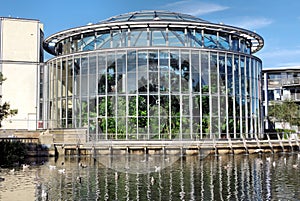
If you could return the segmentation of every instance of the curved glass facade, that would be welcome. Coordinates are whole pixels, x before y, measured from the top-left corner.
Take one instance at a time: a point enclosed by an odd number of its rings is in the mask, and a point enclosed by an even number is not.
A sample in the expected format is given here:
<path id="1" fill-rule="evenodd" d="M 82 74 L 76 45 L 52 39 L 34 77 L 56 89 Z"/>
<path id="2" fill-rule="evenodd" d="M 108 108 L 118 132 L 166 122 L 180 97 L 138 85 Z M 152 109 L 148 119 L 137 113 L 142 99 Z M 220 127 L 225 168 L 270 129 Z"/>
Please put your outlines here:
<path id="1" fill-rule="evenodd" d="M 83 128 L 87 130 L 87 140 L 130 139 L 140 140 L 163 139 L 179 139 L 230 138 L 253 137 L 261 132 L 260 92 L 261 68 L 261 60 L 251 55 L 252 42 L 247 38 L 219 31 L 208 31 L 198 27 L 192 29 L 172 26 L 174 27 L 120 29 L 116 31 L 112 30 L 108 32 L 96 31 L 69 36 L 67 35 L 55 44 L 55 51 L 45 48 L 51 53 L 58 55 L 47 62 L 45 77 L 46 94 L 43 103 L 49 112 L 45 115 L 46 123 L 48 128 Z M 142 27 L 146 23 L 141 20 L 138 25 Z"/>

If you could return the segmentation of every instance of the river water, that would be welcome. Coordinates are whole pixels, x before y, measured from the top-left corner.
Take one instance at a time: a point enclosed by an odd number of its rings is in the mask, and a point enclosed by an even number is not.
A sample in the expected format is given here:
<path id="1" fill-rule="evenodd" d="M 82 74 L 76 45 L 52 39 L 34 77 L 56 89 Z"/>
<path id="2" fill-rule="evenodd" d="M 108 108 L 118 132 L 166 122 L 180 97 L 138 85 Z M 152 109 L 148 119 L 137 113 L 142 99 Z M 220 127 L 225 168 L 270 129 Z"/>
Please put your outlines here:
<path id="1" fill-rule="evenodd" d="M 196 156 L 175 156 L 123 155 L 88 157 L 61 157 L 57 159 L 51 158 L 44 162 L 32 162 L 29 168 L 15 167 L 13 172 L 12 168 L 0 169 L 0 177 L 5 179 L 0 182 L 0 200 L 101 200 L 218 200 L 300 200 L 300 153 L 278 153 L 273 154 L 231 155 L 210 155 L 206 157 Z"/>

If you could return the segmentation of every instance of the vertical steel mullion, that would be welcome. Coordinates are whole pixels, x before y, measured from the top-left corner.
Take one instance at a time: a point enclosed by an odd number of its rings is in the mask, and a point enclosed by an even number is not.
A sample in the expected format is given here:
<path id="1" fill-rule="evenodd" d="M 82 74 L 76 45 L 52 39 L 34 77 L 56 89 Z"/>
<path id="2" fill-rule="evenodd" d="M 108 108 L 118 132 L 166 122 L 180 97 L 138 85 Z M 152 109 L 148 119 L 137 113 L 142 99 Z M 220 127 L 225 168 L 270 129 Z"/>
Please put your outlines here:
<path id="1" fill-rule="evenodd" d="M 158 99 L 158 109 L 159 107 L 158 114 L 158 128 L 160 128 L 161 123 L 161 115 L 160 100 L 160 68 L 158 68 L 158 73 L 157 71 L 158 75 L 158 97 L 157 95 Z M 161 139 L 161 132 L 160 132 L 161 130 L 159 129 L 158 133 L 159 135 L 159 139 Z M 160 65 L 160 59 L 159 55 L 158 55 L 158 65 Z M 158 51 L 158 54 L 160 53 L 159 52 L 161 51 Z"/>
<path id="2" fill-rule="evenodd" d="M 149 82 L 149 53 L 148 51 L 147 67 L 147 75 L 146 73 L 147 79 L 147 134 L 148 140 L 150 139 L 150 135 L 149 133 L 150 125 L 149 127 L 150 123 L 149 118 L 150 117 L 149 115 L 150 111 L 149 102 L 150 95 L 149 94 L 149 85 L 150 87 Z M 158 66 L 159 64 L 159 55 L 158 56 Z M 157 53 L 159 54 L 159 53 L 159 49 Z M 159 81 L 159 76 L 158 78 L 158 83 Z"/>
<path id="3" fill-rule="evenodd" d="M 152 35 L 150 31 L 149 27 L 147 27 L 147 45 L 148 47 L 152 46 Z"/>
<path id="4" fill-rule="evenodd" d="M 247 72 L 248 65 L 247 61 L 247 57 L 245 55 L 244 60 L 244 78 L 245 94 L 244 98 L 245 106 L 245 117 L 244 115 L 245 121 L 245 133 L 249 138 L 248 118 L 249 117 L 248 110 L 248 96 L 247 85 L 248 87 L 247 79 L 248 81 Z M 249 136 L 252 137 L 254 136 Z"/>
<path id="5" fill-rule="evenodd" d="M 253 102 L 253 96 L 252 87 L 253 81 L 252 83 L 253 76 L 252 72 L 253 68 L 252 70 L 252 64 L 253 60 L 254 59 L 250 58 L 249 70 L 249 74 L 250 78 L 249 77 L 250 82 L 249 91 L 250 111 L 251 114 L 249 115 L 251 115 L 250 124 L 251 125 L 250 128 L 252 134 L 256 134 L 254 132 L 253 122 L 254 124 L 253 120 L 254 116 L 252 104 Z"/>
<path id="6" fill-rule="evenodd" d="M 201 41 L 201 45 L 203 49 L 205 47 L 204 40 L 204 33 L 205 35 L 204 30 L 203 28 L 201 31 L 201 38 L 202 36 Z"/>
<path id="7" fill-rule="evenodd" d="M 50 117 L 50 112 L 51 114 L 50 107 L 50 95 L 51 91 L 47 90 L 50 89 L 50 82 L 49 84 L 50 80 L 49 67 L 48 65 L 44 65 L 44 71 L 45 73 L 44 77 L 46 81 L 46 85 L 44 87 L 44 91 L 46 96 L 44 101 L 45 105 L 45 110 L 44 110 L 45 112 L 44 117 L 46 121 L 46 124 L 47 126 L 43 128 L 49 129 L 50 127 L 49 123 Z"/>
<path id="8" fill-rule="evenodd" d="M 129 28 L 128 27 L 127 32 L 128 46 L 129 47 L 131 47 L 131 29 Z M 126 55 L 126 57 L 127 57 L 127 56 Z"/>
<path id="9" fill-rule="evenodd" d="M 213 138 L 214 138 L 212 131 L 212 110 L 213 112 L 212 107 L 212 97 L 211 86 L 212 88 L 211 83 L 211 53 L 209 50 L 208 55 L 208 71 L 209 77 L 208 75 L 209 79 L 209 112 L 210 110 L 209 115 L 210 113 L 209 117 L 210 121 L 209 122 L 209 129 L 210 127 L 209 132 L 211 140 Z"/>
<path id="10" fill-rule="evenodd" d="M 169 28 L 167 26 L 166 31 L 166 45 L 168 48 L 169 44 Z"/>
<path id="11" fill-rule="evenodd" d="M 172 121 L 171 104 L 172 91 L 170 90 L 172 90 L 171 81 L 171 75 L 170 68 L 168 69 L 169 81 L 169 88 L 168 97 L 169 101 L 168 102 L 169 106 L 168 113 L 169 118 L 168 120 L 169 134 L 170 132 L 169 139 L 172 139 L 172 130 L 171 126 Z M 171 52 L 172 51 L 168 50 L 168 66 L 171 66 Z M 160 105 L 160 100 L 159 103 Z M 160 128 L 160 125 L 159 126 Z"/>
<path id="12" fill-rule="evenodd" d="M 182 65 L 181 67 L 182 61 L 181 63 L 182 57 L 182 53 L 180 49 L 179 52 L 179 73 L 180 71 L 179 76 L 179 97 L 180 101 L 179 99 L 180 105 L 180 114 L 183 114 L 182 99 L 182 87 L 181 89 L 182 84 L 181 80 L 182 76 Z M 180 115 L 180 124 L 179 135 L 180 133 L 179 139 L 182 140 L 182 115 Z"/>
<path id="13" fill-rule="evenodd" d="M 188 42 L 187 32 L 187 28 L 185 28 L 184 31 L 185 41 L 184 39 L 185 43 L 184 46 L 187 47 L 188 45 L 187 46 Z"/>
<path id="14" fill-rule="evenodd" d="M 256 60 L 257 70 L 257 91 L 256 89 L 257 93 L 257 97 L 258 99 L 257 104 L 258 102 L 257 107 L 257 112 L 258 110 L 257 119 L 257 133 L 261 133 L 261 120 L 260 122 L 261 116 L 260 104 L 261 90 L 260 83 L 261 83 L 259 79 L 260 77 L 260 67 L 258 62 Z"/>
<path id="15" fill-rule="evenodd" d="M 189 125 L 190 129 L 189 130 L 190 134 L 190 138 L 193 139 L 193 106 L 192 108 L 193 104 L 193 88 L 192 77 L 193 79 L 192 74 L 192 52 L 193 51 L 189 50 L 189 112 L 190 120 Z"/>
<path id="16" fill-rule="evenodd" d="M 108 113 L 107 115 L 108 111 L 107 109 L 108 103 L 107 105 L 108 99 L 108 83 L 107 78 L 108 74 L 107 71 L 107 67 L 108 61 L 107 63 L 108 57 L 108 55 L 106 51 L 104 55 L 105 57 L 105 87 L 106 85 L 105 90 L 105 95 L 106 93 L 105 98 L 105 122 L 106 120 L 105 128 L 106 126 L 105 131 L 105 138 L 107 141 L 108 137 Z"/>
<path id="17" fill-rule="evenodd" d="M 87 133 L 87 141 L 90 141 L 89 136 L 90 138 L 90 116 L 89 97 L 90 97 L 89 94 L 90 96 L 89 87 L 89 69 L 90 71 L 89 66 L 90 56 L 91 55 L 87 54 L 87 89 L 86 87 L 87 93 L 87 115 L 86 113 L 87 117 L 87 126 L 88 124 Z"/>
<path id="18" fill-rule="evenodd" d="M 114 51 L 113 53 L 114 57 L 115 69 L 114 75 L 115 85 L 114 98 L 115 102 L 114 105 L 115 111 L 114 115 L 115 119 L 115 139 L 118 139 L 118 111 L 119 113 L 118 108 L 118 91 L 117 93 L 118 89 L 117 87 L 118 83 L 115 81 L 117 81 L 118 69 L 117 70 L 118 65 L 117 60 L 117 51 Z"/>
<path id="19" fill-rule="evenodd" d="M 65 111 L 65 128 L 68 128 L 68 84 L 69 86 L 68 79 L 68 61 L 69 57 L 65 57 L 65 69 L 66 73 L 65 78 L 66 82 L 65 83 L 65 94 L 66 92 L 65 101 L 65 105 L 66 103 L 65 108 L 66 106 Z"/>
<path id="20" fill-rule="evenodd" d="M 96 100 L 96 123 L 95 121 L 96 125 L 96 131 L 95 136 L 96 134 L 95 138 L 98 143 L 99 140 L 99 127 L 98 123 L 99 113 L 99 108 L 98 110 L 99 104 L 99 97 L 98 93 L 99 89 L 98 83 L 99 73 L 99 67 L 98 54 L 96 54 L 96 81 L 95 79 L 96 85 L 96 96 L 95 94 Z M 96 44 L 95 47 L 96 49 Z"/>
<path id="21" fill-rule="evenodd" d="M 217 48 L 220 48 L 219 41 L 219 31 L 218 30 L 216 34 L 217 40 L 216 42 Z M 218 53 L 219 53 L 219 52 L 218 51 Z"/>
<path id="22" fill-rule="evenodd" d="M 243 111 L 242 102 L 242 79 L 241 64 L 241 55 L 239 55 L 238 65 L 239 71 L 239 96 L 240 112 L 240 138 L 242 134 L 243 135 L 244 135 L 243 130 L 243 114 L 241 113 L 243 113 L 242 109 Z"/>
<path id="23" fill-rule="evenodd" d="M 110 48 L 113 48 L 113 30 L 110 30 Z"/>
<path id="24" fill-rule="evenodd" d="M 139 124 L 138 117 L 139 119 L 138 108 L 139 93 L 137 89 L 136 91 L 136 96 L 135 94 L 136 102 L 136 115 L 135 113 L 136 119 L 136 136 L 138 140 L 139 131 L 139 127 L 138 122 Z M 136 69 L 135 67 L 136 71 L 136 88 L 138 89 L 139 86 L 138 85 L 139 67 L 138 59 L 139 55 L 139 51 L 137 51 L 136 54 L 136 63 L 135 61 Z"/>
<path id="25" fill-rule="evenodd" d="M 128 50 L 126 50 L 125 53 L 125 78 L 122 79 L 125 79 L 125 95 L 126 93 L 125 100 L 125 111 L 126 109 L 125 113 L 126 117 L 125 118 L 126 125 L 125 126 L 126 137 L 125 137 L 127 141 L 128 139 L 128 123 L 129 117 L 128 119 L 129 113 L 129 109 L 128 92 L 128 59 L 127 54 L 128 56 Z"/>
<path id="26" fill-rule="evenodd" d="M 61 81 L 60 88 L 60 107 L 59 116 L 59 120 L 60 124 L 59 122 L 59 127 L 62 128 L 62 120 L 63 122 L 62 117 L 62 103 L 63 95 L 63 91 L 62 78 L 63 80 L 62 73 L 62 59 L 64 58 L 60 58 L 60 73 L 59 71 L 60 75 L 60 83 Z"/>
<path id="27" fill-rule="evenodd" d="M 46 97 L 45 102 L 46 100 L 45 111 L 45 117 L 44 115 L 46 122 L 46 128 L 52 128 L 52 124 L 50 127 L 51 116 L 52 118 L 51 114 L 52 108 L 50 110 L 50 104 L 52 100 L 51 99 L 51 95 L 53 88 L 53 86 L 51 89 L 51 79 L 50 68 L 54 68 L 52 66 L 53 60 L 51 63 L 50 61 L 51 67 L 49 67 L 48 62 L 46 66 L 45 64 L 45 69 L 44 69 L 46 73 L 45 77 L 46 79 L 45 91 Z"/>
<path id="28" fill-rule="evenodd" d="M 220 55 L 218 51 L 217 54 L 217 93 L 218 101 L 217 99 L 218 109 L 218 133 L 219 131 L 218 135 L 220 135 L 217 137 L 221 138 L 221 132 L 222 134 L 221 125 L 221 119 L 220 121 L 221 117 L 220 100 L 221 99 L 220 92 L 221 94 L 220 89 L 220 69 L 219 71 L 220 65 L 219 66 L 220 60 Z"/>
<path id="29" fill-rule="evenodd" d="M 269 103 L 268 98 L 268 81 L 267 76 L 268 78 L 268 72 L 265 72 L 264 75 L 264 95 L 265 99 L 264 104 L 265 105 L 264 110 L 265 117 L 268 117 L 268 107 Z M 265 129 L 269 129 L 269 123 L 267 118 L 266 120 L 264 126 Z"/>
<path id="30" fill-rule="evenodd" d="M 202 109 L 203 111 L 202 106 L 202 97 L 203 93 L 202 86 L 202 54 L 203 52 L 199 50 L 199 76 L 200 80 L 199 78 L 200 82 L 200 101 L 199 105 L 200 111 L 199 109 L 200 121 L 200 139 L 204 138 L 203 137 L 203 127 L 202 122 L 203 120 Z"/>
<path id="31" fill-rule="evenodd" d="M 225 101 L 225 107 L 227 112 L 226 113 L 226 138 L 228 139 L 230 138 L 229 133 L 229 116 L 228 112 L 229 108 L 229 103 L 228 98 L 229 100 L 228 85 L 228 73 L 227 56 L 228 56 L 226 52 L 225 55 L 225 76 L 226 74 L 225 79 L 225 92 L 226 96 Z"/>
<path id="32" fill-rule="evenodd" d="M 232 99 L 233 97 L 233 117 L 234 129 L 233 133 L 235 139 L 236 137 L 236 100 L 235 102 L 236 97 L 235 84 L 235 70 L 236 66 L 235 63 L 235 59 L 236 55 L 234 53 L 232 56 L 232 83 L 233 95 Z"/>
<path id="33" fill-rule="evenodd" d="M 72 127 L 75 128 L 76 128 L 76 127 L 75 118 L 76 120 L 75 113 L 75 105 L 76 107 L 75 100 L 75 94 L 77 94 L 73 92 L 76 90 L 75 83 L 75 74 L 74 59 L 75 59 L 74 56 L 74 54 L 71 58 L 72 64 L 71 63 L 72 73 L 73 71 L 72 76 L 72 90 L 71 94 L 72 92 L 72 98 L 71 96 L 72 102 Z"/>

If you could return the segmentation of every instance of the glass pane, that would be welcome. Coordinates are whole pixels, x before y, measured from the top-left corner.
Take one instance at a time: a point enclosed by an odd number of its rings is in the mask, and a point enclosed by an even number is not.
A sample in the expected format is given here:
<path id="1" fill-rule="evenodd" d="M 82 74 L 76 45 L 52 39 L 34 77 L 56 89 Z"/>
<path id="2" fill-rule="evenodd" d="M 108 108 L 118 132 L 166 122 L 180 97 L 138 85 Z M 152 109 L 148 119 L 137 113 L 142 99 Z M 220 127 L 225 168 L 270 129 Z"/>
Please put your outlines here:
<path id="1" fill-rule="evenodd" d="M 151 138 L 158 138 L 157 136 L 159 133 L 159 118 L 155 117 L 154 119 L 153 117 L 149 119 L 149 123 L 150 129 L 149 131 L 151 136 L 153 137 Z"/>
<path id="2" fill-rule="evenodd" d="M 106 116 L 106 98 L 104 97 L 99 97 L 98 100 L 98 115 L 100 116 L 104 116 L 102 117 Z"/>
<path id="3" fill-rule="evenodd" d="M 204 47 L 216 49 L 218 47 L 218 43 L 216 33 L 214 33 L 206 31 L 204 34 Z"/>
<path id="4" fill-rule="evenodd" d="M 114 96 L 109 96 L 108 95 L 107 100 L 106 106 L 107 116 L 111 117 L 115 117 L 116 115 L 116 97 Z"/>
<path id="5" fill-rule="evenodd" d="M 240 95 L 240 86 L 239 88 L 240 82 L 239 84 L 240 80 L 239 73 L 240 69 L 239 62 L 239 58 L 236 54 L 234 57 L 234 67 L 233 65 L 234 73 L 234 80 L 235 84 L 234 82 L 235 90 L 235 95 Z"/>
<path id="6" fill-rule="evenodd" d="M 117 30 L 119 31 L 112 31 L 112 47 L 115 48 L 120 47 L 121 45 L 121 39 L 120 34 L 121 36 L 121 31 Z"/>
<path id="7" fill-rule="evenodd" d="M 117 102 L 118 101 L 116 106 L 117 108 L 117 116 L 120 117 L 125 117 L 127 116 L 126 111 L 126 105 L 127 107 L 126 101 L 126 97 L 124 96 L 118 96 L 117 98 Z"/>
<path id="8" fill-rule="evenodd" d="M 126 139 L 126 118 L 124 117 L 120 118 L 117 118 L 117 139 Z"/>
<path id="9" fill-rule="evenodd" d="M 169 73 L 164 71 L 161 71 L 160 74 L 160 91 L 163 92 L 168 92 L 169 90 Z"/>
<path id="10" fill-rule="evenodd" d="M 130 33 L 130 46 L 134 47 L 139 46 L 147 46 L 148 42 L 148 35 L 147 31 L 143 30 L 145 31 L 139 30 L 141 31 L 137 30 L 132 30 Z"/>
<path id="11" fill-rule="evenodd" d="M 149 92 L 151 93 L 155 92 L 158 92 L 158 86 L 159 88 L 158 83 L 158 72 L 149 72 Z"/>
<path id="12" fill-rule="evenodd" d="M 194 33 L 194 30 L 190 30 L 189 32 L 188 30 L 188 35 L 190 42 L 190 46 L 193 47 L 202 47 L 202 35 L 201 30 L 196 30 Z"/>
<path id="13" fill-rule="evenodd" d="M 215 54 L 211 54 L 210 61 L 210 78 L 211 76 L 210 81 L 211 82 L 210 89 L 212 94 L 218 94 L 218 79 L 219 81 L 218 72 L 217 59 L 217 55 Z"/>
<path id="14" fill-rule="evenodd" d="M 107 56 L 107 93 L 114 94 L 116 90 L 116 71 L 115 54 L 113 53 L 109 53 Z"/>
<path id="15" fill-rule="evenodd" d="M 96 68 L 97 70 L 96 61 L 96 57 L 97 56 L 94 55 L 90 56 L 89 61 L 89 95 L 96 95 L 97 91 L 96 82 Z"/>
<path id="16" fill-rule="evenodd" d="M 181 52 L 181 91 L 184 92 L 188 92 L 189 90 L 189 79 L 190 67 L 189 56 L 189 52 Z"/>
<path id="17" fill-rule="evenodd" d="M 94 33 L 87 33 L 89 34 L 84 34 L 82 39 L 79 42 L 80 49 L 84 50 L 82 51 L 94 50 L 95 38 L 95 37 Z"/>
<path id="18" fill-rule="evenodd" d="M 239 51 L 239 39 L 235 37 L 232 37 L 232 45 L 231 50 L 235 51 Z"/>
<path id="19" fill-rule="evenodd" d="M 131 117 L 136 117 L 137 115 L 137 100 L 136 102 L 137 97 L 135 96 L 128 96 L 128 101 L 129 107 L 128 105 L 129 109 L 128 107 L 129 115 Z"/>
<path id="20" fill-rule="evenodd" d="M 61 59 L 57 60 L 56 67 L 57 65 L 56 71 L 57 81 L 59 82 L 55 82 L 55 79 L 54 82 L 55 83 L 57 83 L 57 97 L 62 97 L 62 77 L 61 75 L 62 71 L 61 73 L 62 68 L 61 64 L 61 60 L 59 60 Z M 54 96 L 55 98 L 55 93 Z"/>
<path id="21" fill-rule="evenodd" d="M 222 49 L 230 50 L 229 35 L 225 33 L 220 33 L 219 38 L 219 47 Z"/>
<path id="22" fill-rule="evenodd" d="M 67 68 L 68 70 L 66 59 L 65 57 L 62 62 L 62 78 L 61 76 L 62 82 L 62 97 L 66 97 L 67 83 Z"/>
<path id="23" fill-rule="evenodd" d="M 67 75 L 67 96 L 69 97 L 73 95 L 73 70 L 72 60 L 68 60 L 67 65 L 67 72 L 68 70 Z"/>
<path id="24" fill-rule="evenodd" d="M 126 89 L 126 53 L 124 52 L 119 52 L 117 55 L 117 87 L 117 91 L 120 93 L 125 93 Z"/>
<path id="25" fill-rule="evenodd" d="M 86 56 L 86 55 L 81 58 L 81 96 L 87 96 L 88 94 L 88 88 L 87 90 L 88 83 L 87 85 L 88 81 L 88 60 Z"/>
<path id="26" fill-rule="evenodd" d="M 225 67 L 226 69 L 225 62 L 225 55 L 221 54 L 219 56 L 219 78 L 220 94 L 226 94 L 226 71 Z"/>
<path id="27" fill-rule="evenodd" d="M 89 100 L 89 116 L 92 117 L 97 117 L 96 104 L 96 99 L 94 96 L 92 99 L 92 96 Z"/>
<path id="28" fill-rule="evenodd" d="M 81 100 L 81 126 L 85 128 L 87 128 L 88 124 L 88 102 L 86 97 L 82 97 Z"/>
<path id="29" fill-rule="evenodd" d="M 95 39 L 96 47 L 96 49 L 106 48 L 110 48 L 110 42 L 111 40 L 110 33 L 97 33 L 97 35 Z"/>
<path id="30" fill-rule="evenodd" d="M 186 116 L 190 115 L 190 110 L 189 112 L 190 108 L 189 105 L 190 107 L 189 100 L 189 96 L 182 96 L 182 115 L 186 115 Z"/>
<path id="31" fill-rule="evenodd" d="M 163 30 L 154 30 L 151 32 L 152 36 L 152 46 L 166 46 L 166 34 L 165 29 L 161 29 Z"/>
<path id="32" fill-rule="evenodd" d="M 170 105 L 169 107 L 170 102 L 169 97 L 168 95 L 161 95 L 160 98 L 159 102 L 160 106 L 160 116 L 165 116 L 165 117 L 169 116 L 169 111 Z M 174 106 L 174 114 L 176 113 L 175 109 L 179 108 L 179 99 L 177 103 L 176 101 L 175 103 L 175 99 L 173 102 Z M 175 104 L 178 104 L 176 107 Z M 179 98 L 179 96 L 177 97 Z"/>
<path id="33" fill-rule="evenodd" d="M 170 56 L 170 81 L 171 91 L 174 92 L 178 92 L 179 90 L 180 78 L 179 61 L 179 52 L 177 51 L 171 51 Z"/>
<path id="34" fill-rule="evenodd" d="M 149 51 L 149 56 L 148 54 L 149 62 L 149 71 L 158 71 L 158 52 L 156 51 Z"/>
<path id="35" fill-rule="evenodd" d="M 229 95 L 233 93 L 233 78 L 232 74 L 233 76 L 232 69 L 233 71 L 232 62 L 233 64 L 232 59 L 232 55 L 227 55 L 227 87 L 228 93 Z"/>
<path id="36" fill-rule="evenodd" d="M 185 46 L 185 37 L 184 30 L 174 30 L 170 29 L 168 33 L 169 46 Z"/>
<path id="37" fill-rule="evenodd" d="M 209 92 L 208 88 L 209 82 L 209 74 L 208 57 L 208 53 L 206 52 L 202 52 L 201 57 L 201 81 L 202 89 L 202 93 L 207 93 Z"/>

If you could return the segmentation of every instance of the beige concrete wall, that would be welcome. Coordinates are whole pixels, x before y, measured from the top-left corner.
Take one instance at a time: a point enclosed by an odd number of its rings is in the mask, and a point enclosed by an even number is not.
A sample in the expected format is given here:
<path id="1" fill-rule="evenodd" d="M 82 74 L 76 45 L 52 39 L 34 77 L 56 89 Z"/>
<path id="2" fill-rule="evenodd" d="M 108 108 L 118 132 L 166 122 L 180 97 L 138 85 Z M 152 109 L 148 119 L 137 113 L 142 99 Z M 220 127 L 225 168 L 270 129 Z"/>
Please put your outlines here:
<path id="1" fill-rule="evenodd" d="M 39 36 L 38 24 L 37 21 L 24 20 L 10 19 L 4 19 L 1 26 L 3 35 L 2 38 L 2 59 L 5 60 L 20 61 L 33 62 L 37 62 L 39 58 L 39 40 L 37 40 Z"/>
<path id="2" fill-rule="evenodd" d="M 11 109 L 18 109 L 18 115 L 8 118 L 2 122 L 2 128 L 9 129 L 27 129 L 31 130 L 35 128 L 36 122 L 32 120 L 32 115 L 36 113 L 36 100 L 37 96 L 36 92 L 37 82 L 36 76 L 37 72 L 37 65 L 30 65 L 6 64 L 2 64 L 2 71 L 4 75 L 7 79 L 3 82 L 2 89 L 3 96 L 2 101 L 5 102 L 9 102 Z"/>
<path id="3" fill-rule="evenodd" d="M 10 18 L 1 18 L 1 41 L 0 45 L 1 47 L 0 51 L 1 57 L 2 73 L 6 79 L 2 85 L 2 103 L 9 102 L 12 109 L 18 109 L 18 115 L 11 117 L 9 117 L 2 122 L 2 129 L 17 129 L 34 130 L 36 129 L 37 103 L 37 89 L 38 85 L 37 80 L 37 76 L 39 64 L 40 50 L 40 29 L 43 28 L 41 23 L 37 20 L 18 19 Z"/>

